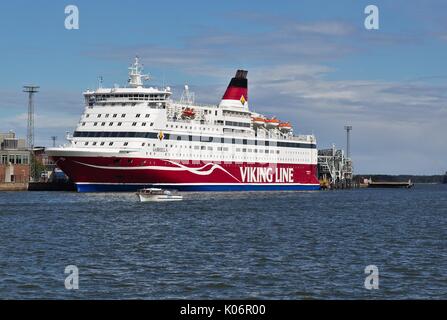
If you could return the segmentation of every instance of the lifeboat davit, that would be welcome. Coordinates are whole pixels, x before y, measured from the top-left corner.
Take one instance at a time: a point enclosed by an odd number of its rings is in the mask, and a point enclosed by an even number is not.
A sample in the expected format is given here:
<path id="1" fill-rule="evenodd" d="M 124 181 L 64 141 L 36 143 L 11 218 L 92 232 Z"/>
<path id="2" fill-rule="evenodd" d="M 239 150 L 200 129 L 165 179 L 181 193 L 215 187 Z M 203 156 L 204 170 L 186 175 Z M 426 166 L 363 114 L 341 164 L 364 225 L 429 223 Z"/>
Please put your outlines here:
<path id="1" fill-rule="evenodd" d="M 182 111 L 182 117 L 184 118 L 191 119 L 195 117 L 195 113 L 194 109 L 187 107 Z"/>
<path id="2" fill-rule="evenodd" d="M 292 128 L 292 127 L 290 123 L 288 122 L 283 122 L 279 123 L 279 126 L 278 126 L 281 131 L 288 132 L 293 129 Z"/>
<path id="3" fill-rule="evenodd" d="M 279 126 L 280 122 L 280 120 L 273 118 L 271 119 L 267 119 L 266 118 L 265 123 L 268 128 L 277 128 Z"/>
<path id="4" fill-rule="evenodd" d="M 259 126 L 265 126 L 266 119 L 261 117 L 252 117 L 252 121 L 254 125 Z"/>

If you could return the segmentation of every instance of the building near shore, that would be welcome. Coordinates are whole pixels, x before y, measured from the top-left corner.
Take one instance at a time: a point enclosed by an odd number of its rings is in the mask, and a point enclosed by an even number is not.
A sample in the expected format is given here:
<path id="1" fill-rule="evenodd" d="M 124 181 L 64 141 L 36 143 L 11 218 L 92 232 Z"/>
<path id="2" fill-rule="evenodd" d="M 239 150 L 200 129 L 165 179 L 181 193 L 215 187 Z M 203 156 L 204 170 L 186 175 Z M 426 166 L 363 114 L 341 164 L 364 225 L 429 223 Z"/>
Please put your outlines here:
<path id="1" fill-rule="evenodd" d="M 49 158 L 45 147 L 35 147 L 33 150 L 36 162 L 40 164 L 40 167 L 37 173 L 37 181 L 43 182 L 47 182 L 52 181 L 55 179 L 57 180 L 56 176 L 53 176 L 54 172 L 55 172 L 56 166 L 54 162 Z"/>
<path id="2" fill-rule="evenodd" d="M 0 133 L 0 183 L 27 183 L 29 179 L 30 169 L 30 153 L 26 146 L 26 140 L 17 138 L 14 132 L 11 131 L 7 133 Z"/>

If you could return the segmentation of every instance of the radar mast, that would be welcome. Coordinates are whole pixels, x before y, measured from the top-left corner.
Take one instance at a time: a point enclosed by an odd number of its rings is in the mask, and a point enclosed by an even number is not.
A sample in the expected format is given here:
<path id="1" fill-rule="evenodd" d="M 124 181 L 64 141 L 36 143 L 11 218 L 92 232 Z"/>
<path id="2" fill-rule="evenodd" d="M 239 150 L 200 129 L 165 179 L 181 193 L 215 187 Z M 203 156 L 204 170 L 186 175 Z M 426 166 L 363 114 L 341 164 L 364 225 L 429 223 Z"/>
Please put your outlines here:
<path id="1" fill-rule="evenodd" d="M 136 55 L 134 63 L 129 67 L 129 79 L 128 83 L 131 88 L 142 88 L 143 86 L 143 81 L 145 81 L 149 80 L 149 75 L 146 75 L 142 74 L 143 70 L 143 66 L 140 64 L 138 55 L 137 57 Z"/>

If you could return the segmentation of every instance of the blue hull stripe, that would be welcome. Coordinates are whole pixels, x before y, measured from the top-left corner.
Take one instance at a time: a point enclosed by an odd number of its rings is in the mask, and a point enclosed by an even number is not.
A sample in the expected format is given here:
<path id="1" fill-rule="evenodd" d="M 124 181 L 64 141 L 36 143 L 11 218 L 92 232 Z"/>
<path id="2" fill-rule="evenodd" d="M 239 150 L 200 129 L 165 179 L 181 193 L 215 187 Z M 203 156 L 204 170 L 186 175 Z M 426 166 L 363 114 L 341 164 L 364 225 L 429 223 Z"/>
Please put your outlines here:
<path id="1" fill-rule="evenodd" d="M 297 190 L 320 190 L 320 185 L 288 185 L 287 184 L 281 185 L 253 185 L 245 184 L 223 185 L 175 185 L 177 184 L 169 185 L 144 185 L 122 184 L 77 184 L 77 192 L 132 192 L 144 188 L 156 187 L 166 189 L 175 189 L 181 191 L 271 191 L 290 190 L 288 191 Z"/>

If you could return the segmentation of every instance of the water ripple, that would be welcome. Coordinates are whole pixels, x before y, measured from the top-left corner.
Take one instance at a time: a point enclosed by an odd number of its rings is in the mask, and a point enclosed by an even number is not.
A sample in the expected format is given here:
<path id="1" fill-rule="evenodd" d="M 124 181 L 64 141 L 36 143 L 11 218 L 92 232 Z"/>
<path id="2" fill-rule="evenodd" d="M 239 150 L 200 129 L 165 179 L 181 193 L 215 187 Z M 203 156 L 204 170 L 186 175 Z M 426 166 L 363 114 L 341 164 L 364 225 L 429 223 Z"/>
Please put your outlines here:
<path id="1" fill-rule="evenodd" d="M 357 190 L 333 192 L 252 192 L 230 193 L 186 193 L 184 201 L 177 203 L 139 203 L 133 193 L 101 194 L 81 194 L 66 192 L 0 192 L 0 298 L 36 299 L 40 298 L 101 299 L 243 298 L 262 299 L 366 299 L 447 298 L 447 185 L 418 185 L 412 190 Z M 364 289 L 364 267 L 373 264 L 380 269 L 380 290 L 371 291 Z M 66 265 L 76 265 L 80 271 L 79 290 L 65 290 Z"/>

